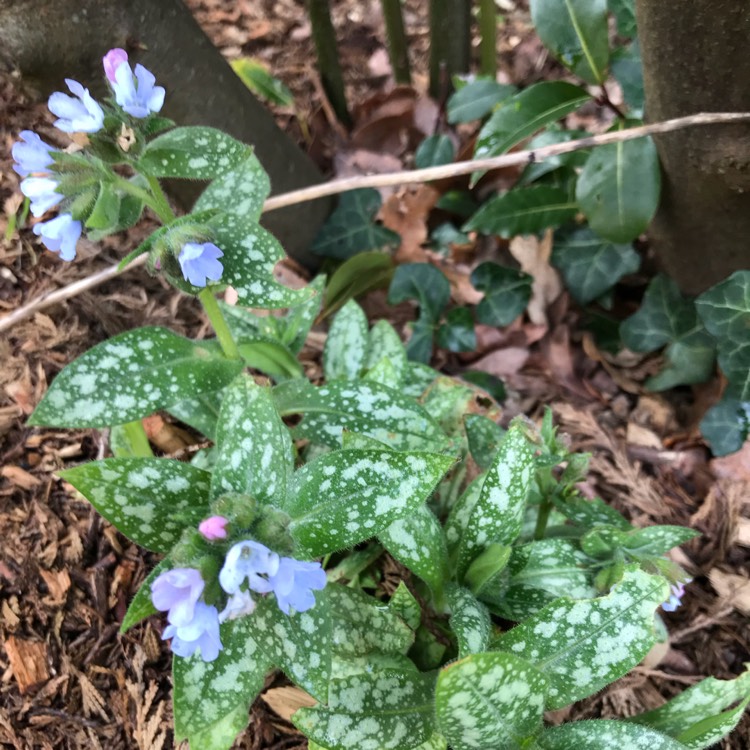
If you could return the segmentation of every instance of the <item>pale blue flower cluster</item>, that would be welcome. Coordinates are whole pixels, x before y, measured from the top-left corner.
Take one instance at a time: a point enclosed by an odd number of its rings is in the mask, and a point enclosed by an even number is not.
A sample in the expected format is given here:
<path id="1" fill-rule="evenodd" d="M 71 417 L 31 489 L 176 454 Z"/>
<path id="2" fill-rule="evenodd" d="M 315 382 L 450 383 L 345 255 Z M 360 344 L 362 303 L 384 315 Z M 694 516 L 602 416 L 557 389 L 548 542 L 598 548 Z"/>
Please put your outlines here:
<path id="1" fill-rule="evenodd" d="M 104 121 L 104 112 L 102 108 L 91 96 L 88 90 L 79 83 L 70 79 L 65 79 L 67 87 L 76 96 L 72 97 L 60 92 L 53 93 L 48 100 L 48 106 L 51 112 L 59 118 L 53 125 L 64 132 L 71 133 L 81 132 L 86 133 L 96 133 L 102 128 Z"/>
<path id="2" fill-rule="evenodd" d="M 315 605 L 314 590 L 322 590 L 326 584 L 326 575 L 319 562 L 304 562 L 288 557 L 281 557 L 261 543 L 246 539 L 233 545 L 227 553 L 219 575 L 220 586 L 229 597 L 222 612 L 201 600 L 205 585 L 199 571 L 191 568 L 177 568 L 161 574 L 152 584 L 152 602 L 157 609 L 167 612 L 168 625 L 162 636 L 163 640 L 172 638 L 172 650 L 181 657 L 191 656 L 198 648 L 204 661 L 213 661 L 222 649 L 219 633 L 220 623 L 251 614 L 256 606 L 256 599 L 252 596 L 273 593 L 282 612 L 288 615 L 291 608 L 302 613 Z"/>
<path id="3" fill-rule="evenodd" d="M 197 287 L 205 287 L 208 280 L 217 281 L 221 278 L 223 271 L 223 264 L 217 259 L 223 257 L 223 253 L 214 243 L 207 242 L 203 243 L 188 243 L 184 244 L 178 256 L 178 260 L 184 277 L 188 282 Z"/>
<path id="4" fill-rule="evenodd" d="M 667 601 L 662 604 L 662 610 L 669 612 L 674 612 L 681 606 L 683 597 L 685 593 L 685 585 L 693 580 L 691 578 L 684 581 L 679 581 L 672 585 L 670 591 L 670 596 Z"/>

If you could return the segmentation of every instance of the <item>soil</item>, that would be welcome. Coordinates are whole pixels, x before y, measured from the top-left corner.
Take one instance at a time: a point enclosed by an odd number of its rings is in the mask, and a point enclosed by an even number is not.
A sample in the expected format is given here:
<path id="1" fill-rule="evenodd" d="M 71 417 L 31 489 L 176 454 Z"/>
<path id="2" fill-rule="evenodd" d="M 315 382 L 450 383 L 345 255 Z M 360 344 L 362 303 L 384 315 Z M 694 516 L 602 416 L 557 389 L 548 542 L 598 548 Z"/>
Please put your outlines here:
<path id="1" fill-rule="evenodd" d="M 208 335 L 207 324 L 194 301 L 141 272 L 127 274 L 36 314 L 0 339 L 0 642 L 0 746 L 11 748 L 90 748 L 158 750 L 172 747 L 169 648 L 159 637 L 164 622 L 154 617 L 122 636 L 117 632 L 128 603 L 157 558 L 128 542 L 57 478 L 56 470 L 107 455 L 107 434 L 94 431 L 57 431 L 26 427 L 25 421 L 53 377 L 67 363 L 99 341 L 142 324 L 163 325 L 193 337 Z M 440 355 L 436 363 L 453 373 L 470 363 L 504 378 L 509 391 L 504 420 L 522 412 L 537 420 L 547 404 L 574 446 L 593 453 L 589 488 L 641 525 L 670 523 L 692 526 L 703 534 L 674 555 L 693 577 L 683 607 L 665 616 L 670 642 L 624 678 L 595 696 L 549 718 L 554 721 L 629 715 L 652 708 L 706 676 L 730 679 L 750 660 L 750 452 L 715 461 L 698 433 L 698 419 L 720 391 L 720 381 L 659 396 L 645 392 L 643 381 L 658 365 L 658 359 L 606 354 L 583 327 L 582 314 L 565 295 L 541 299 L 536 320 L 520 319 L 506 330 L 479 328 L 479 351 L 472 358 Z M 350 102 L 357 102 L 355 136 L 346 140 L 332 121 L 313 63 L 313 48 L 301 1 L 289 0 L 189 0 L 197 19 L 227 57 L 253 56 L 261 59 L 295 94 L 296 112 L 276 108 L 279 123 L 300 139 L 326 171 L 344 174 L 361 169 L 393 169 L 412 164 L 412 125 L 397 137 L 381 106 L 404 96 L 390 92 L 379 3 L 344 0 L 332 4 Z M 152 227 L 146 225 L 96 246 L 82 240 L 77 262 L 65 265 L 39 245 L 28 226 L 14 227 L 21 199 L 9 152 L 21 129 L 34 129 L 50 142 L 60 143 L 45 105 L 29 98 L 16 78 L 0 78 L 0 268 L 0 312 L 8 312 L 49 291 L 106 268 L 136 246 Z M 456 301 L 472 297 L 466 270 L 488 253 L 509 253 L 508 245 L 455 248 L 447 259 L 423 250 L 432 203 L 424 190 L 395 192 L 385 205 L 382 219 L 410 238 L 399 251 L 401 260 L 433 260 L 450 275 Z M 521 85 L 559 74 L 532 32 L 522 4 L 503 1 L 505 21 L 498 43 L 503 79 Z M 307 743 L 286 719 L 276 690 L 255 702 L 248 730 L 237 740 L 237 748 L 304 748 Z M 416 91 L 426 91 L 427 4 L 410 0 L 404 5 Z M 166 456 L 183 450 L 192 437 L 158 416 L 147 425 L 153 444 Z M 439 122 L 438 109 L 421 94 L 411 95 L 406 110 L 416 126 Z M 401 329 L 409 307 L 388 308 L 376 293 L 365 301 L 370 315 L 389 316 Z M 646 279 L 632 276 L 616 297 L 623 312 L 631 311 Z M 750 746 L 750 717 L 746 714 L 739 728 L 720 747 L 741 750 Z M 323 336 L 317 335 L 307 353 L 313 368 Z M 550 275 L 542 253 L 538 252 L 535 276 Z M 273 675 L 266 688 L 288 685 L 281 675 Z M 589 112 L 594 124 L 602 113 Z"/>

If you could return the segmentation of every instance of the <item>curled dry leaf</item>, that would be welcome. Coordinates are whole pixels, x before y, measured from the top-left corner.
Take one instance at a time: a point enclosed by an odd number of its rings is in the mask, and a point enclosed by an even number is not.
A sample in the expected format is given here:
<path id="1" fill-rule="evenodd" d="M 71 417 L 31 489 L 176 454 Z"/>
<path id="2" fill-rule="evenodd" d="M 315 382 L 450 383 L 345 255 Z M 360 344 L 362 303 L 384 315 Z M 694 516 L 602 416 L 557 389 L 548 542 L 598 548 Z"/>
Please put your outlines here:
<path id="1" fill-rule="evenodd" d="M 509 249 L 514 258 L 520 263 L 521 270 L 533 277 L 532 294 L 527 310 L 529 318 L 533 323 L 540 325 L 547 324 L 547 306 L 558 297 L 562 290 L 562 286 L 558 272 L 549 264 L 552 250 L 553 231 L 549 228 L 540 240 L 535 236 L 518 236 L 513 238 L 509 245 Z"/>

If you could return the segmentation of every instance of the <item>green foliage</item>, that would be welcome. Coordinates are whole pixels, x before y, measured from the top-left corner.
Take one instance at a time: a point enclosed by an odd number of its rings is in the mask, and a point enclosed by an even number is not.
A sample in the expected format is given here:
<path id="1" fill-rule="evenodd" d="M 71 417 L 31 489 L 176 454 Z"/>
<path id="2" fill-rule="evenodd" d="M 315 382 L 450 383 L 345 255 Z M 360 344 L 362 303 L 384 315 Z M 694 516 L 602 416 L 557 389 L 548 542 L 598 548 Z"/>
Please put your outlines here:
<path id="1" fill-rule="evenodd" d="M 706 412 L 700 424 L 701 433 L 710 445 L 715 456 L 722 456 L 732 453 L 740 449 L 748 436 L 748 421 L 747 404 L 726 394 L 720 401 Z"/>
<path id="2" fill-rule="evenodd" d="M 652 750 L 685 750 L 686 746 L 651 729 L 612 720 L 590 720 L 571 723 L 547 729 L 535 739 L 538 750 L 601 750 L 606 747 L 641 748 Z"/>
<path id="3" fill-rule="evenodd" d="M 516 93 L 515 87 L 508 85 L 501 84 L 490 78 L 481 77 L 464 85 L 456 90 L 449 98 L 447 102 L 447 120 L 451 124 L 463 123 L 482 119 L 487 115 L 491 113 L 498 103 Z"/>
<path id="4" fill-rule="evenodd" d="M 341 309 L 335 317 L 330 327 L 323 354 L 323 364 L 325 377 L 328 381 L 340 379 L 357 380 L 364 365 L 364 361 L 367 352 L 368 334 L 368 328 L 366 316 L 361 308 L 354 300 L 350 300 Z"/>
<path id="5" fill-rule="evenodd" d="M 286 107 L 293 106 L 294 102 L 293 95 L 281 81 L 270 74 L 266 66 L 258 60 L 251 58 L 239 58 L 231 61 L 231 65 L 235 73 L 251 91 L 271 103 Z"/>
<path id="6" fill-rule="evenodd" d="M 388 286 L 394 273 L 394 263 L 388 254 L 377 251 L 358 254 L 344 262 L 332 275 L 325 293 L 325 305 L 323 314 L 327 315 L 336 311 L 349 300 L 371 290 Z"/>
<path id="7" fill-rule="evenodd" d="M 442 165 L 450 163 L 454 160 L 454 148 L 452 140 L 448 136 L 436 134 L 428 137 L 420 144 L 414 156 L 415 166 L 419 169 Z"/>
<path id="8" fill-rule="evenodd" d="M 482 324 L 502 326 L 508 325 L 524 311 L 531 296 L 532 278 L 529 274 L 488 261 L 478 266 L 471 274 L 471 282 L 475 288 L 485 293 L 485 297 L 477 307 L 477 318 Z"/>

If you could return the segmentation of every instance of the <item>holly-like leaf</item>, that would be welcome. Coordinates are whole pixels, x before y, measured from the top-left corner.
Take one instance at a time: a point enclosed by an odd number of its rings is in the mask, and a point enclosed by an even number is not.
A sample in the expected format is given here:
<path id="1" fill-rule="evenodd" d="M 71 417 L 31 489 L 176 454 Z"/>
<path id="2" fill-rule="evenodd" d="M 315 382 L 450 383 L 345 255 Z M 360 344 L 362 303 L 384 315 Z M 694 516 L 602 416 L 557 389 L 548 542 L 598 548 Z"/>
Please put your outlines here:
<path id="1" fill-rule="evenodd" d="M 727 394 L 744 402 L 750 400 L 750 271 L 737 271 L 728 278 L 702 294 L 695 302 L 699 317 L 708 331 L 717 340 L 719 365 L 729 381 Z"/>
<path id="2" fill-rule="evenodd" d="M 458 571 L 461 576 L 474 559 L 491 543 L 510 545 L 520 532 L 534 468 L 534 451 L 521 424 L 516 423 L 511 425 L 485 477 L 477 499 L 466 520 L 458 553 Z"/>
<path id="3" fill-rule="evenodd" d="M 401 750 L 406 747 L 410 748 L 428 740 L 435 731 L 433 706 L 434 674 L 384 669 L 371 674 L 365 673 L 331 681 L 327 705 L 299 709 L 292 718 L 295 725 L 308 737 L 330 750 L 351 750 L 355 748 L 376 747 L 380 750 Z"/>
<path id="4" fill-rule="evenodd" d="M 591 85 L 603 84 L 606 79 L 609 56 L 607 0 L 565 0 L 563 4 L 556 0 L 531 0 L 530 7 L 535 30 L 546 47 L 571 71 Z"/>
<path id="5" fill-rule="evenodd" d="M 646 230 L 657 209 L 660 195 L 660 168 L 655 146 L 650 136 L 597 147 L 590 155 L 578 179 L 576 186 L 576 198 L 593 231 L 600 236 L 615 243 L 631 242 Z"/>
<path id="6" fill-rule="evenodd" d="M 549 680 L 547 708 L 556 709 L 593 694 L 626 673 L 641 661 L 655 641 L 654 610 L 669 596 L 669 584 L 664 578 L 647 574 L 638 568 L 633 567 L 626 570 L 621 580 L 606 597 L 574 601 L 564 598 L 556 600 L 535 615 L 497 638 L 491 647 L 506 652 L 511 652 L 535 665 Z"/>
<path id="7" fill-rule="evenodd" d="M 250 377 L 242 377 L 237 379 L 225 390 L 216 431 L 216 441 L 218 452 L 211 482 L 211 498 L 215 499 L 225 493 L 246 494 L 259 502 L 283 507 L 288 484 L 293 470 L 293 450 L 289 432 L 279 416 L 269 388 L 258 386 Z"/>
<path id="8" fill-rule="evenodd" d="M 733 730 L 750 702 L 750 670 L 731 680 L 720 680 L 710 677 L 690 687 L 659 708 L 646 713 L 630 717 L 630 721 L 641 724 L 674 738 L 691 750 L 699 750 L 713 746 Z"/>
<path id="9" fill-rule="evenodd" d="M 398 234 L 375 222 L 374 218 L 381 206 L 382 200 L 378 191 L 373 188 L 365 188 L 342 193 L 337 207 L 320 230 L 311 248 L 312 252 L 318 255 L 345 260 L 360 252 L 378 250 L 387 246 L 398 247 L 402 241 Z"/>
<path id="10" fill-rule="evenodd" d="M 458 643 L 459 658 L 481 653 L 487 649 L 491 633 L 491 622 L 488 610 L 469 590 L 463 587 L 454 585 L 449 587 L 447 592 L 448 603 L 451 611 L 450 624 Z"/>
<path id="11" fill-rule="evenodd" d="M 366 450 L 342 450 L 328 453 L 302 467 L 295 474 L 288 511 L 293 520 L 288 531 L 307 556 L 314 557 L 348 547 L 374 536 L 424 503 L 453 462 L 452 458 L 437 454 Z"/>
<path id="12" fill-rule="evenodd" d="M 184 528 L 193 527 L 207 514 L 209 485 L 211 477 L 208 473 L 176 460 L 150 458 L 113 458 L 92 462 L 59 472 L 60 476 L 75 487 L 101 514 L 129 538 L 141 546 L 159 552 L 168 552 L 179 539 Z"/>
<path id="13" fill-rule="evenodd" d="M 187 126 L 175 128 L 159 136 L 148 143 L 138 161 L 138 169 L 144 173 L 154 177 L 171 177 L 195 179 L 211 179 L 229 172 L 252 151 L 251 147 L 214 128 L 202 126 Z"/>
<path id="14" fill-rule="evenodd" d="M 75 428 L 104 427 L 136 420 L 148 415 L 159 409 L 171 406 L 186 398 L 219 390 L 229 383 L 243 368 L 242 361 L 225 359 L 210 342 L 195 342 L 163 328 L 145 327 L 123 333 L 97 345 L 67 366 L 59 373 L 29 420 L 29 424 Z"/>
<path id="15" fill-rule="evenodd" d="M 619 748 L 653 750 L 686 750 L 686 746 L 665 735 L 648 728 L 613 720 L 585 720 L 568 723 L 561 726 L 548 728 L 535 738 L 535 746 L 540 750 L 602 750 L 606 748 Z"/>
<path id="16" fill-rule="evenodd" d="M 323 358 L 324 373 L 327 381 L 339 379 L 348 380 L 355 380 L 359 378 L 364 365 L 368 341 L 368 323 L 364 311 L 354 300 L 350 300 L 341 309 L 334 318 L 329 330 L 324 349 Z"/>
<path id="17" fill-rule="evenodd" d="M 419 146 L 416 151 L 414 157 L 416 168 L 422 169 L 434 166 L 438 166 L 451 163 L 454 159 L 454 148 L 452 140 L 446 135 L 435 134 L 426 138 Z"/>
<path id="18" fill-rule="evenodd" d="M 701 421 L 700 425 L 701 433 L 710 445 L 714 456 L 723 456 L 737 451 L 741 448 L 748 436 L 748 405 L 733 397 L 726 395 L 719 402 L 708 410 Z"/>
<path id="19" fill-rule="evenodd" d="M 474 154 L 475 159 L 497 156 L 507 152 L 515 145 L 548 125 L 561 119 L 578 108 L 591 98 L 585 90 L 566 82 L 556 81 L 534 84 L 521 92 L 502 101 L 480 132 Z M 472 178 L 472 185 L 477 182 L 482 173 L 476 173 Z"/>
<path id="20" fill-rule="evenodd" d="M 533 734 L 540 727 L 544 705 L 546 683 L 544 675 L 519 657 L 505 653 L 478 653 L 447 665 L 440 671 L 435 692 L 435 707 L 440 729 L 454 750 L 479 750 L 483 748 L 503 748 L 520 747 L 523 740 Z"/>
<path id="21" fill-rule="evenodd" d="M 463 231 L 478 231 L 488 235 L 495 234 L 505 238 L 526 234 L 536 234 L 549 227 L 558 226 L 572 219 L 578 210 L 576 202 L 572 200 L 564 190 L 544 185 L 536 185 L 531 187 L 517 188 L 495 197 L 486 202 L 463 227 Z"/>
<path id="22" fill-rule="evenodd" d="M 415 400 L 378 383 L 370 381 L 341 381 L 314 388 L 306 381 L 294 381 L 276 387 L 274 393 L 281 416 L 294 413 L 304 413 L 303 421 L 295 430 L 295 435 L 331 447 L 340 447 L 342 430 L 355 432 L 371 437 L 397 450 L 442 450 L 446 444 L 446 438 L 436 423 Z"/>
<path id="23" fill-rule="evenodd" d="M 394 272 L 394 263 L 389 254 L 378 251 L 357 254 L 347 260 L 334 272 L 326 289 L 325 296 L 325 306 L 321 317 L 326 317 L 337 310 L 345 304 L 347 300 L 357 297 L 371 290 L 388 287 Z"/>
<path id="24" fill-rule="evenodd" d="M 698 317 L 695 304 L 682 296 L 675 282 L 660 274 L 651 281 L 639 310 L 621 324 L 620 331 L 623 343 L 633 351 L 646 352 L 653 351 L 667 344 L 664 355 L 668 365 L 655 377 L 647 381 L 647 386 L 653 390 L 663 390 L 679 384 L 688 384 L 706 381 L 713 372 L 715 353 L 714 341 Z"/>
<path id="25" fill-rule="evenodd" d="M 551 263 L 561 271 L 567 288 L 578 302 L 583 305 L 593 302 L 612 287 L 624 276 L 637 271 L 640 265 L 640 257 L 630 244 L 618 244 L 599 238 L 589 227 L 582 227 L 566 233 L 556 232 Z"/>
<path id="26" fill-rule="evenodd" d="M 508 325 L 524 311 L 530 299 L 533 279 L 530 275 L 515 269 L 504 267 L 490 261 L 486 261 L 475 268 L 470 277 L 474 287 L 486 294 L 477 307 L 477 317 L 480 322 L 488 325 L 503 326 Z"/>
<path id="27" fill-rule="evenodd" d="M 464 123 L 482 119 L 491 112 L 498 103 L 516 93 L 517 89 L 513 86 L 502 84 L 491 78 L 482 77 L 470 82 L 463 86 L 450 96 L 447 102 L 447 119 L 450 124 Z"/>

